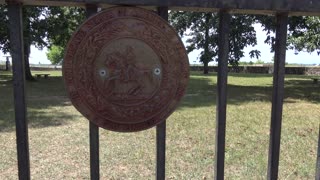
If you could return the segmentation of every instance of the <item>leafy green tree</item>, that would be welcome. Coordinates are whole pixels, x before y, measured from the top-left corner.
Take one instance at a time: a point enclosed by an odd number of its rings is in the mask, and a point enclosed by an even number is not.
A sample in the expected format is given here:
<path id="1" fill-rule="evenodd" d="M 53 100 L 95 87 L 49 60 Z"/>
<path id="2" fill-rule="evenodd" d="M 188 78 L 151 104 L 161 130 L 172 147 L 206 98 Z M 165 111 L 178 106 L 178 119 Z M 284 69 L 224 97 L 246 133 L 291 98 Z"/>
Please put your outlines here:
<path id="1" fill-rule="evenodd" d="M 60 46 L 52 45 L 50 48 L 48 53 L 46 54 L 48 59 L 52 64 L 56 65 L 62 62 L 64 54 L 64 48 Z"/>
<path id="2" fill-rule="evenodd" d="M 45 19 L 41 18 L 46 7 L 41 7 L 23 6 L 23 23 L 24 43 L 23 48 L 24 46 L 24 53 L 26 80 L 34 80 L 31 73 L 29 64 L 30 46 L 33 45 L 40 49 L 48 45 L 45 41 L 46 33 L 46 23 Z M 9 20 L 7 7 L 4 5 L 0 5 L 0 50 L 4 53 L 10 53 L 10 48 L 9 33 L 8 24 Z"/>
<path id="3" fill-rule="evenodd" d="M 298 52 L 302 51 L 311 52 L 317 52 L 318 55 L 320 55 L 320 34 L 319 36 L 320 30 L 320 17 L 316 16 L 305 16 L 307 17 L 302 17 L 302 23 L 300 23 L 298 28 L 296 28 L 295 33 L 291 33 L 288 39 L 288 41 L 290 44 L 290 48 L 295 50 Z"/>
<path id="4" fill-rule="evenodd" d="M 45 47 L 50 47 L 54 45 L 62 47 L 65 47 L 67 43 L 70 38 L 72 33 L 79 25 L 84 19 L 84 9 L 72 7 L 45 7 L 23 6 L 23 21 L 24 43 L 24 49 L 25 71 L 27 80 L 34 80 L 31 73 L 29 63 L 30 48 L 33 44 L 36 48 L 41 49 Z M 8 25 L 8 11 L 6 5 L 0 5 L 0 50 L 6 53 L 10 52 L 9 32 Z"/>
<path id="5" fill-rule="evenodd" d="M 312 52 L 317 52 L 320 56 L 320 38 L 319 34 L 320 30 L 320 17 L 312 16 L 295 16 L 289 17 L 288 24 L 288 36 L 287 47 L 295 50 L 297 54 L 301 51 Z M 274 49 L 275 37 L 274 35 L 276 27 L 275 22 L 275 18 L 272 16 L 256 16 L 257 22 L 261 23 L 264 29 L 262 30 L 266 31 L 267 37 L 264 43 L 271 44 L 271 51 L 275 50 Z"/>
<path id="6" fill-rule="evenodd" d="M 8 52 L 10 48 L 9 45 L 9 37 L 8 24 L 8 18 L 7 13 L 8 15 L 7 9 L 4 5 L 0 5 L 0 50 L 6 53 Z"/>
<path id="7" fill-rule="evenodd" d="M 46 19 L 48 27 L 47 32 L 48 32 L 48 36 L 49 46 L 53 45 L 65 48 L 74 31 L 79 27 L 82 22 L 86 19 L 85 14 L 85 9 L 80 8 L 76 7 L 50 7 L 49 9 L 48 7 L 48 11 L 46 14 Z"/>
<path id="8" fill-rule="evenodd" d="M 85 10 L 81 8 L 73 7 L 50 7 L 46 16 L 46 19 L 48 23 L 48 31 L 49 51 L 47 54 L 48 59 L 50 60 L 52 64 L 59 64 L 63 59 L 65 48 L 72 34 L 79 26 L 85 19 Z"/>
<path id="9" fill-rule="evenodd" d="M 208 63 L 211 61 L 217 61 L 218 55 L 218 25 L 219 19 L 218 14 L 214 13 L 185 12 L 180 11 L 176 12 L 172 11 L 169 16 L 169 19 L 171 23 L 175 28 L 181 37 L 186 36 L 187 40 L 186 39 L 187 44 L 186 48 L 188 53 L 196 49 L 201 49 L 200 58 L 200 62 L 204 63 L 204 74 L 208 74 Z M 242 15 L 238 15 L 236 16 L 232 16 L 231 23 L 231 28 L 229 38 L 230 44 L 229 63 L 233 65 L 238 65 L 239 59 L 245 55 L 243 49 L 247 46 L 251 45 L 253 46 L 257 44 L 256 39 L 256 34 L 253 26 L 254 20 L 255 22 L 254 16 Z M 250 52 L 250 57 L 260 57 L 260 51 L 254 50 Z"/>

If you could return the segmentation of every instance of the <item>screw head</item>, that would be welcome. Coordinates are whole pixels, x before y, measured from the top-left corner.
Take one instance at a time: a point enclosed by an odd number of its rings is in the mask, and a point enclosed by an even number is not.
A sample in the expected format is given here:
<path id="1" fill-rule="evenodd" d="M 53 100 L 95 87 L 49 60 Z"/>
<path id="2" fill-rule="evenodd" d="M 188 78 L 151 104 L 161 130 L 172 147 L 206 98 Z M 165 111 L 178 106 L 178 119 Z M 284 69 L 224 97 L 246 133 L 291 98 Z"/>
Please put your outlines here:
<path id="1" fill-rule="evenodd" d="M 154 71 L 155 76 L 156 75 L 160 75 L 161 73 L 161 69 L 159 68 L 155 68 Z"/>

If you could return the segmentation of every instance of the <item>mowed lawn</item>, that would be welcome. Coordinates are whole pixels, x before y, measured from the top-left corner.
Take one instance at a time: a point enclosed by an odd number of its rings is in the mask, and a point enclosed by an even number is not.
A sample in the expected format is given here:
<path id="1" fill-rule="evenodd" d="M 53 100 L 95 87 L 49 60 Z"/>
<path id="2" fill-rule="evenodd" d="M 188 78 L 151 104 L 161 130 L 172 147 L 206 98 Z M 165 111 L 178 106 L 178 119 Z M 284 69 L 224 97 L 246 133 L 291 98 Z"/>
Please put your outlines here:
<path id="1" fill-rule="evenodd" d="M 40 79 L 36 82 L 27 83 L 27 94 L 29 129 L 30 159 L 32 179 L 89 179 L 89 154 L 88 121 L 77 112 L 67 98 L 60 72 L 50 72 L 50 79 Z M 271 109 L 272 81 L 271 75 L 251 74 L 230 74 L 228 81 L 228 92 L 225 179 L 266 179 Z M 214 169 L 215 139 L 216 97 L 216 73 L 205 76 L 198 72 L 193 72 L 190 78 L 189 86 L 186 94 L 178 109 L 167 119 L 167 144 L 166 175 L 167 179 L 189 180 L 194 179 L 213 179 Z M 318 134 L 320 121 L 320 84 L 313 84 L 309 77 L 287 75 L 285 82 L 285 93 L 279 174 L 279 179 L 314 179 L 315 173 Z M 142 132 L 134 133 L 118 133 L 100 129 L 100 153 L 101 179 L 155 179 L 155 127 Z M 17 179 L 17 166 L 12 84 L 11 75 L 0 71 L 0 179 Z"/>

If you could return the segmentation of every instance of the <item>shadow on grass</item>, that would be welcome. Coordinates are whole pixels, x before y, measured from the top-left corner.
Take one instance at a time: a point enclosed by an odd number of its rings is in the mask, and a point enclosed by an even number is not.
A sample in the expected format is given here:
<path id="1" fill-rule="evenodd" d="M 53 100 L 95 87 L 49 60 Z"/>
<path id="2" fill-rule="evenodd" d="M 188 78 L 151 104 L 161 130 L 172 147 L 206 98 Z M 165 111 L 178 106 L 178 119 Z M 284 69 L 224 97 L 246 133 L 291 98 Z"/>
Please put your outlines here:
<path id="1" fill-rule="evenodd" d="M 0 75 L 0 81 L 1 85 L 0 83 L 1 86 L 11 85 L 12 83 L 12 76 L 10 75 Z"/>
<path id="2" fill-rule="evenodd" d="M 217 87 L 216 84 L 211 84 L 208 79 L 195 79 L 191 78 L 189 82 L 189 86 L 194 86 L 191 84 L 202 84 L 202 89 L 200 86 L 198 90 L 191 90 L 194 89 L 189 87 L 179 107 L 180 108 L 188 108 L 208 106 L 216 106 L 216 91 Z M 271 102 L 272 87 L 247 86 L 241 86 L 229 84 L 228 89 L 227 103 L 232 104 L 241 105 L 239 104 L 255 101 L 264 101 Z"/>
<path id="3" fill-rule="evenodd" d="M 28 122 L 29 128 L 42 128 L 52 126 L 56 126 L 65 125 L 71 123 L 75 118 L 73 114 L 70 114 L 62 112 L 55 112 L 57 113 L 48 112 L 48 109 L 54 107 L 63 108 L 67 105 L 63 105 L 61 102 L 51 101 L 49 103 L 47 102 L 43 105 L 36 104 L 32 103 L 28 103 Z M 6 106 L 9 108 L 1 108 L 0 128 L 0 132 L 7 132 L 15 130 L 15 120 L 14 111 L 12 106 Z"/>
<path id="4" fill-rule="evenodd" d="M 311 80 L 309 79 L 301 79 L 295 80 L 286 80 L 285 85 L 285 98 L 296 99 L 305 100 L 314 103 L 320 103 L 320 84 L 313 84 Z"/>
<path id="5" fill-rule="evenodd" d="M 63 82 L 61 77 L 49 77 L 49 79 L 40 79 L 36 82 L 28 82 L 26 86 L 28 106 L 29 126 L 35 128 L 39 128 L 51 126 L 58 126 L 66 124 L 75 119 L 76 119 L 74 114 L 64 110 L 65 108 L 70 107 L 70 102 L 67 97 Z M 178 108 L 178 109 L 199 107 L 216 106 L 216 75 L 212 74 L 205 76 L 198 73 L 192 73 L 186 95 Z M 235 105 L 240 105 L 243 103 L 258 101 L 271 103 L 272 91 L 272 86 L 267 84 L 246 86 L 241 85 L 229 84 L 228 87 L 228 104 Z M 285 103 L 294 103 L 298 100 L 303 100 L 315 103 L 320 103 L 320 84 L 313 84 L 311 80 L 306 78 L 288 78 L 285 82 Z M 0 131 L 9 131 L 14 130 L 15 122 L 14 122 L 13 99 L 13 92 L 11 79 L 10 75 L 0 75 Z M 250 78 L 267 77 L 272 77 L 269 75 L 253 74 L 230 74 L 230 78 L 236 78 L 241 76 L 244 78 L 248 78 L 245 83 L 250 81 Z M 238 79 L 233 79 L 234 83 Z"/>
<path id="6" fill-rule="evenodd" d="M 217 77 L 214 75 L 208 75 L 203 79 L 203 75 L 193 74 L 189 81 L 189 86 L 184 98 L 179 107 L 180 109 L 184 108 L 188 108 L 206 106 L 212 106 L 216 105 L 216 93 L 217 85 L 212 83 L 212 79 Z M 298 76 L 293 76 L 285 81 L 285 91 L 284 95 L 285 103 L 294 103 L 298 100 L 303 100 L 308 101 L 314 103 L 320 103 L 320 84 L 313 84 L 312 81 L 304 77 Z M 238 105 L 244 103 L 258 101 L 272 103 L 272 92 L 273 90 L 272 85 L 262 86 L 245 86 L 230 84 L 228 84 L 228 95 L 227 104 Z M 231 74 L 231 76 L 238 77 L 256 77 L 257 74 Z M 269 75 L 260 75 L 259 73 L 258 77 L 272 77 Z"/>
<path id="7" fill-rule="evenodd" d="M 71 106 L 70 102 L 66 95 L 62 79 L 61 77 L 51 77 L 48 79 L 41 79 L 36 82 L 26 82 L 27 105 L 28 122 L 30 128 L 41 128 L 51 126 L 58 126 L 67 124 L 76 119 L 74 114 L 64 111 L 66 108 Z M 15 125 L 13 95 L 13 91 L 11 77 L 2 75 L 0 77 L 0 97 L 1 101 L 0 106 L 0 132 L 4 132 L 11 131 L 15 130 Z"/>

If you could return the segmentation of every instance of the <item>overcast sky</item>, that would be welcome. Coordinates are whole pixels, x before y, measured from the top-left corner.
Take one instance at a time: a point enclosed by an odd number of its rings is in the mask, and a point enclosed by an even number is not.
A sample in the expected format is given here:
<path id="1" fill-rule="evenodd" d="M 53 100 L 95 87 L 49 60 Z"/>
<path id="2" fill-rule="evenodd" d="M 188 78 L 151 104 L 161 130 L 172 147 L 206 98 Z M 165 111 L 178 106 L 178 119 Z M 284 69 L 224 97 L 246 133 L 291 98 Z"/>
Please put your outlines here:
<path id="1" fill-rule="evenodd" d="M 261 55 L 260 59 L 265 62 L 271 62 L 272 58 L 274 54 L 270 52 L 270 45 L 263 43 L 266 38 L 266 33 L 262 31 L 262 26 L 261 28 L 260 24 L 255 24 L 257 25 L 254 25 L 257 35 L 257 42 L 258 44 L 254 47 L 249 47 L 245 48 L 245 57 L 244 57 L 239 61 L 248 61 L 246 62 L 252 61 L 256 61 L 256 59 L 251 59 L 249 56 L 249 52 L 253 49 L 257 49 L 261 51 Z M 305 64 L 320 64 L 320 56 L 318 56 L 316 52 L 312 53 L 301 52 L 300 51 L 298 55 L 295 55 L 293 50 L 288 50 L 286 56 L 286 62 L 290 63 Z M 48 61 L 46 55 L 47 49 L 43 49 L 42 51 L 39 50 L 34 47 L 31 48 L 30 63 L 33 64 L 50 64 L 50 61 Z M 192 64 L 199 63 L 198 56 L 200 51 L 195 51 L 189 54 L 189 58 L 190 64 Z M 0 53 L 0 60 L 4 62 L 5 58 L 1 52 Z"/>

